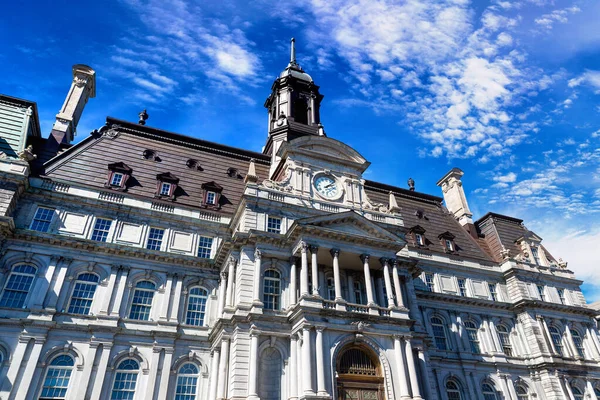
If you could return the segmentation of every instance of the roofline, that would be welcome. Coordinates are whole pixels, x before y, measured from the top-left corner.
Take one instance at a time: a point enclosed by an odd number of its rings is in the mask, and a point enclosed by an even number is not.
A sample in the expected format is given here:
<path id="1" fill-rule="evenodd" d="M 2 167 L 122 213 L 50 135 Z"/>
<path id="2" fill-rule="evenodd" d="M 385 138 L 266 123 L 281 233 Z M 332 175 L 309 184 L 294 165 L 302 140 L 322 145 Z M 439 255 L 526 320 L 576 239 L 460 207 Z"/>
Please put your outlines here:
<path id="1" fill-rule="evenodd" d="M 34 121 L 35 126 L 34 133 L 33 137 L 41 137 L 41 127 L 40 127 L 37 103 L 33 101 L 28 100 L 14 97 L 3 94 L 0 93 L 0 101 L 4 101 L 6 102 L 15 104 L 26 107 L 32 107 L 33 111 L 32 117 Z"/>
<path id="2" fill-rule="evenodd" d="M 256 152 L 205 140 L 156 128 L 127 121 L 108 116 L 106 119 L 107 124 L 115 124 L 135 132 L 150 134 L 158 136 L 167 136 L 171 140 L 187 142 L 200 146 L 213 148 L 219 150 L 244 156 L 258 160 L 265 161 L 270 164 L 271 157 L 262 153 Z"/>
<path id="3" fill-rule="evenodd" d="M 477 225 L 481 223 L 485 220 L 491 217 L 494 218 L 502 219 L 520 224 L 522 224 L 524 220 L 513 217 L 507 216 L 505 215 L 492 212 L 488 212 L 483 216 L 476 221 L 475 220 L 475 225 Z"/>
<path id="4" fill-rule="evenodd" d="M 375 189 L 389 193 L 391 190 L 395 194 L 399 195 L 403 197 L 429 201 L 429 202 L 440 203 L 440 205 L 443 200 L 443 198 L 436 196 L 401 188 L 387 184 L 369 180 L 365 180 L 365 188 Z"/>

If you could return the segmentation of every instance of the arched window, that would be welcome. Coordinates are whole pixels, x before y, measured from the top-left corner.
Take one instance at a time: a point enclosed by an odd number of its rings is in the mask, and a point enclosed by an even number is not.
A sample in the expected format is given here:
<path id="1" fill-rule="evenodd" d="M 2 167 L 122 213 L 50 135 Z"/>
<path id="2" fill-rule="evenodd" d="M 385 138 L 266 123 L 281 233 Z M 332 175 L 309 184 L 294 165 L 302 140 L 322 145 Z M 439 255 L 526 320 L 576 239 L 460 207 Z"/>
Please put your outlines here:
<path id="1" fill-rule="evenodd" d="M 275 270 L 270 269 L 265 271 L 264 275 L 263 290 L 263 301 L 265 309 L 275 310 L 279 310 L 281 305 L 280 303 L 281 289 L 281 281 L 279 272 Z"/>
<path id="2" fill-rule="evenodd" d="M 562 356 L 563 354 L 562 335 L 561 335 L 559 330 L 554 326 L 550 326 L 548 329 L 551 337 L 552 342 L 557 353 L 558 354 Z"/>
<path id="3" fill-rule="evenodd" d="M 449 380 L 446 384 L 446 391 L 448 399 L 449 400 L 462 400 L 461 392 L 458 383 L 453 380 Z"/>
<path id="4" fill-rule="evenodd" d="M 509 357 L 513 356 L 513 350 L 512 345 L 510 341 L 510 334 L 508 328 L 504 325 L 497 325 L 498 338 L 500 343 L 503 351 L 505 355 Z"/>
<path id="5" fill-rule="evenodd" d="M 137 361 L 132 359 L 126 359 L 120 362 L 116 370 L 113 386 L 110 399 L 113 400 L 132 400 L 134 397 L 139 369 L 139 365 Z"/>
<path id="6" fill-rule="evenodd" d="M 600 387 L 594 387 L 594 392 L 598 398 L 599 395 L 600 397 Z"/>
<path id="7" fill-rule="evenodd" d="M 571 386 L 571 389 L 575 400 L 583 400 L 584 398 L 584 394 L 579 388 L 575 386 Z"/>
<path id="8" fill-rule="evenodd" d="M 175 400 L 195 400 L 197 391 L 199 370 L 195 364 L 191 363 L 186 363 L 179 368 L 177 376 L 177 382 L 176 387 Z"/>
<path id="9" fill-rule="evenodd" d="M 189 290 L 188 302 L 186 314 L 186 324 L 191 325 L 198 326 L 202 326 L 204 322 L 206 308 L 206 304 L 208 296 L 208 292 L 204 289 L 199 287 L 195 287 Z"/>
<path id="10" fill-rule="evenodd" d="M 362 282 L 358 280 L 354 280 L 354 292 L 355 296 L 356 304 L 366 304 L 366 298 L 364 286 Z"/>
<path id="11" fill-rule="evenodd" d="M 472 321 L 465 321 L 464 324 L 472 353 L 478 354 L 482 353 L 481 352 L 480 344 L 478 336 L 478 328 L 476 324 Z"/>
<path id="12" fill-rule="evenodd" d="M 448 350 L 445 322 L 439 317 L 435 316 L 430 319 L 435 343 L 437 349 L 442 350 Z"/>
<path id="13" fill-rule="evenodd" d="M 278 400 L 282 398 L 281 390 L 281 386 L 283 366 L 282 357 L 280 353 L 276 348 L 269 347 L 260 353 L 259 378 L 258 395 L 261 400 Z"/>
<path id="14" fill-rule="evenodd" d="M 149 318 L 154 294 L 156 290 L 156 287 L 154 283 L 149 281 L 141 281 L 136 284 L 131 305 L 129 316 L 130 319 L 147 321 Z"/>
<path id="15" fill-rule="evenodd" d="M 89 314 L 93 299 L 100 278 L 96 275 L 91 273 L 80 273 L 76 280 L 68 310 L 69 313 L 87 315 Z"/>
<path id="16" fill-rule="evenodd" d="M 482 384 L 482 392 L 485 400 L 498 400 L 498 397 L 495 389 L 493 383 L 487 381 Z"/>
<path id="17" fill-rule="evenodd" d="M 516 387 L 516 391 L 518 400 L 530 400 L 529 392 L 528 388 L 523 385 L 519 385 Z"/>
<path id="18" fill-rule="evenodd" d="M 65 399 L 69 384 L 70 378 L 74 364 L 73 358 L 68 355 L 64 354 L 56 357 L 50 362 L 47 370 L 39 400 L 61 399 Z"/>
<path id="19" fill-rule="evenodd" d="M 37 272 L 36 268 L 30 265 L 22 264 L 13 267 L 11 272 L 6 281 L 0 300 L 0 307 L 17 308 L 25 308 L 26 304 L 25 303 Z"/>
<path id="20" fill-rule="evenodd" d="M 577 330 L 571 329 L 571 335 L 573 339 L 574 344 L 578 354 L 580 357 L 585 358 L 585 351 L 581 335 L 579 333 Z"/>
<path id="21" fill-rule="evenodd" d="M 336 295 L 335 292 L 335 287 L 334 278 L 330 277 L 328 277 L 326 281 L 327 281 L 327 299 L 332 301 L 335 300 Z"/>

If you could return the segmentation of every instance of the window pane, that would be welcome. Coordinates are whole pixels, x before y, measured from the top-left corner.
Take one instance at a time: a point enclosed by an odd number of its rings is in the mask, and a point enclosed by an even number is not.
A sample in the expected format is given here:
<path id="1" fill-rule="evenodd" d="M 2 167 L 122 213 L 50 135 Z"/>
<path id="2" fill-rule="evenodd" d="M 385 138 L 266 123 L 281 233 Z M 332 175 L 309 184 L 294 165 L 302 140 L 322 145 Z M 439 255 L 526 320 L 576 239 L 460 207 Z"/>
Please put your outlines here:
<path id="1" fill-rule="evenodd" d="M 210 258 L 211 254 L 213 239 L 214 238 L 206 237 L 200 237 L 199 239 L 198 250 L 198 257 L 203 258 Z"/>
<path id="2" fill-rule="evenodd" d="M 186 324 L 191 325 L 197 326 L 201 326 L 204 324 L 204 320 L 206 308 L 207 295 L 208 295 L 207 291 L 201 288 L 192 288 L 189 293 L 188 304 L 186 316 Z"/>
<path id="3" fill-rule="evenodd" d="M 434 275 L 429 273 L 426 273 L 425 276 L 425 282 L 427 287 L 429 291 L 434 292 L 435 290 L 434 279 Z"/>
<path id="4" fill-rule="evenodd" d="M 65 355 L 61 355 L 53 359 L 48 368 L 41 392 L 40 399 L 65 399 L 68 388 L 74 362 L 71 356 Z"/>
<path id="5" fill-rule="evenodd" d="M 492 302 L 493 301 L 497 301 L 497 297 L 496 284 L 490 284 L 488 285 L 489 289 Z"/>
<path id="6" fill-rule="evenodd" d="M 549 330 L 554 347 L 557 353 L 562 356 L 563 355 L 562 336 L 556 327 L 549 327 Z"/>
<path id="7" fill-rule="evenodd" d="M 112 220 L 98 218 L 96 220 L 91 239 L 92 240 L 103 242 L 106 242 L 107 238 L 112 222 Z"/>
<path id="8" fill-rule="evenodd" d="M 129 318 L 137 320 L 149 320 L 150 313 L 155 289 L 155 285 L 151 282 L 145 281 L 141 281 L 136 286 L 133 297 Z"/>
<path id="9" fill-rule="evenodd" d="M 447 345 L 445 328 L 442 320 L 437 317 L 433 317 L 430 321 L 432 325 L 433 335 L 434 335 L 434 339 L 437 349 L 442 350 L 446 350 L 448 349 Z"/>
<path id="10" fill-rule="evenodd" d="M 583 358 L 585 358 L 585 350 L 583 344 L 582 338 L 579 333 L 575 330 L 571 330 L 571 335 L 579 356 Z"/>
<path id="11" fill-rule="evenodd" d="M 478 329 L 474 322 L 468 321 L 464 324 L 466 329 L 468 338 L 472 352 L 477 354 L 481 353 L 480 348 L 478 337 Z"/>
<path id="12" fill-rule="evenodd" d="M 281 233 L 281 218 L 269 217 L 268 216 L 267 230 L 268 232 L 275 233 Z"/>
<path id="13" fill-rule="evenodd" d="M 508 329 L 502 325 L 499 325 L 497 329 L 499 341 L 502 347 L 504 354 L 509 357 L 513 355 L 512 352 L 512 346 L 510 340 Z"/>
<path id="14" fill-rule="evenodd" d="M 33 220 L 29 229 L 41 232 L 47 232 L 49 228 L 52 217 L 54 213 L 54 209 L 39 207 L 37 210 Z"/>
<path id="15" fill-rule="evenodd" d="M 179 370 L 177 378 L 177 383 L 176 387 L 175 400 L 196 400 L 196 392 L 198 380 L 198 376 L 199 370 L 194 364 L 189 363 L 182 366 Z"/>
<path id="16" fill-rule="evenodd" d="M 161 247 L 164 234 L 164 229 L 156 228 L 150 228 L 147 244 L 146 248 L 152 250 L 161 250 Z"/>
<path id="17" fill-rule="evenodd" d="M 69 313 L 87 315 L 89 313 L 99 278 L 93 274 L 85 273 L 79 275 L 75 285 L 68 310 Z"/>
<path id="18" fill-rule="evenodd" d="M 35 277 L 37 271 L 34 267 L 27 265 L 18 265 L 13 268 L 7 280 L 0 302 L 0 307 L 17 308 L 23 308 Z"/>
<path id="19" fill-rule="evenodd" d="M 121 185 L 123 178 L 123 174 L 119 173 L 114 173 L 112 177 L 111 184 L 113 186 L 121 186 Z"/>
<path id="20" fill-rule="evenodd" d="M 265 309 L 278 310 L 280 307 L 280 275 L 277 271 L 271 270 L 266 270 L 264 276 L 265 276 L 263 284 L 263 301 Z"/>
<path id="21" fill-rule="evenodd" d="M 463 297 L 467 296 L 466 287 L 466 280 L 462 278 L 458 278 L 457 280 L 458 282 L 459 292 L 460 296 L 464 296 Z"/>

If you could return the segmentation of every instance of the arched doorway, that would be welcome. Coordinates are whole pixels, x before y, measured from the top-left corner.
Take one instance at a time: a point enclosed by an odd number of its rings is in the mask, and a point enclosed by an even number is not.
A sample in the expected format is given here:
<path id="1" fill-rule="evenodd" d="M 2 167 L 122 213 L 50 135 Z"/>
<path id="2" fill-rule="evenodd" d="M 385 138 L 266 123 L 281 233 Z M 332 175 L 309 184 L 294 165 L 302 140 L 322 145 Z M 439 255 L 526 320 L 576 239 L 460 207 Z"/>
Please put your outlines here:
<path id="1" fill-rule="evenodd" d="M 356 346 L 348 346 L 341 354 L 337 362 L 336 368 L 338 400 L 385 400 L 384 391 L 384 381 L 378 359 L 367 350 L 362 347 Z"/>

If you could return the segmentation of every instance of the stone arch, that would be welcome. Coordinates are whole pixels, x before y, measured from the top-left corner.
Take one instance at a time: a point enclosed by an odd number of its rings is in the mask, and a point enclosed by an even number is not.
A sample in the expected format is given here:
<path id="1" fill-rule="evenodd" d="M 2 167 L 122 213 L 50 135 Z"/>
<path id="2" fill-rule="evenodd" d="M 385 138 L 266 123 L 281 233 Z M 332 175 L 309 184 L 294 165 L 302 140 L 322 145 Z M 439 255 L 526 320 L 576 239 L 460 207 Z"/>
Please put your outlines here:
<path id="1" fill-rule="evenodd" d="M 497 394 L 498 393 L 504 396 L 500 398 L 509 398 L 510 396 L 503 391 L 501 383 L 497 377 L 490 374 L 489 375 L 485 375 L 479 380 L 479 384 L 478 388 L 475 388 L 476 391 L 481 391 L 481 387 L 485 384 L 487 383 L 491 385 Z"/>
<path id="2" fill-rule="evenodd" d="M 466 400 L 469 398 L 469 394 L 467 390 L 467 386 L 465 385 L 466 379 L 451 372 L 444 377 L 443 381 L 444 385 L 442 389 L 446 397 L 449 389 L 449 384 L 453 383 L 456 385 L 457 389 L 460 393 L 461 399 Z M 480 388 L 475 388 L 475 392 L 481 392 Z"/>
<path id="3" fill-rule="evenodd" d="M 332 360 L 330 372 L 333 381 L 332 385 L 334 393 L 334 398 L 337 398 L 337 388 L 335 380 L 336 376 L 337 361 L 344 350 L 350 345 L 357 344 L 361 344 L 373 354 L 377 359 L 380 365 L 386 398 L 391 399 L 395 399 L 391 370 L 388 359 L 383 348 L 375 339 L 369 338 L 360 333 L 353 334 L 355 335 L 350 334 L 342 336 L 336 341 L 332 347 Z"/>
<path id="4" fill-rule="evenodd" d="M 46 257 L 42 255 L 23 252 L 14 252 L 6 255 L 2 263 L 3 269 L 10 271 L 15 265 L 20 264 L 28 264 L 34 266 L 37 270 L 38 275 L 39 274 L 46 269 L 49 264 L 49 262 L 45 260 Z"/>
<path id="5" fill-rule="evenodd" d="M 208 376 L 209 371 L 207 362 L 200 356 L 200 354 L 193 350 L 188 353 L 180 356 L 172 363 L 171 370 L 171 374 L 176 374 L 180 367 L 184 364 L 190 362 L 197 364 L 199 368 L 201 375 Z"/>
<path id="6" fill-rule="evenodd" d="M 165 278 L 160 275 L 154 271 L 146 270 L 139 270 L 129 276 L 129 280 L 128 285 L 131 288 L 135 287 L 136 284 L 141 281 L 152 281 L 156 286 L 158 292 L 164 292 L 165 286 Z"/>
<path id="7" fill-rule="evenodd" d="M 259 380 L 258 391 L 259 397 L 264 400 L 276 400 L 282 398 L 282 391 L 284 387 L 283 383 L 285 374 L 284 368 L 285 362 L 285 352 L 282 345 L 274 338 L 262 342 L 258 350 L 259 359 L 258 364 L 259 364 L 258 379 Z M 280 379 L 275 379 L 278 373 Z"/>
<path id="8" fill-rule="evenodd" d="M 120 362 L 125 359 L 130 358 L 136 360 L 140 364 L 140 368 L 143 374 L 146 375 L 149 373 L 149 365 L 148 361 L 139 351 L 136 347 L 132 346 L 131 348 L 120 351 L 114 355 L 109 365 L 110 370 L 113 371 L 116 369 Z"/>
<path id="9" fill-rule="evenodd" d="M 92 262 L 78 262 L 74 263 L 69 267 L 67 275 L 67 279 L 71 280 L 75 280 L 82 273 L 91 273 L 96 274 L 99 278 L 99 283 L 109 278 L 111 269 L 109 267 L 107 268 L 103 265 Z"/>
<path id="10" fill-rule="evenodd" d="M 78 371 L 83 370 L 84 365 L 85 361 L 83 354 L 73 343 L 68 342 L 61 346 L 54 346 L 48 350 L 46 352 L 42 358 L 43 360 L 41 364 L 44 368 L 56 357 L 62 354 L 67 354 L 73 357 L 75 361 L 75 366 Z"/>

